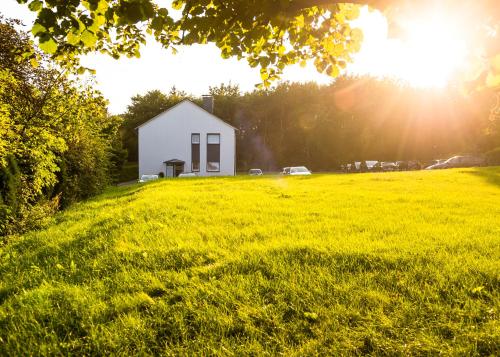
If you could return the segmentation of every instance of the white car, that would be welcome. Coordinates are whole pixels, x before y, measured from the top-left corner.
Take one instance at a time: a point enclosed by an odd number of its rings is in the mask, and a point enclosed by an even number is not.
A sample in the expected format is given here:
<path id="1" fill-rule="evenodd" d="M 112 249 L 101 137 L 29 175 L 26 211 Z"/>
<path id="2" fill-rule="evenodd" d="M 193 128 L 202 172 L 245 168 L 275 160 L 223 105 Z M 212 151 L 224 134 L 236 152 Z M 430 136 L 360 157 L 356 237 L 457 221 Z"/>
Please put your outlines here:
<path id="1" fill-rule="evenodd" d="M 140 179 L 138 181 L 139 183 L 143 183 L 151 181 L 158 180 L 159 178 L 159 176 L 157 175 L 142 175 Z"/>
<path id="2" fill-rule="evenodd" d="M 263 175 L 263 173 L 261 169 L 250 169 L 249 171 L 249 175 L 252 176 L 259 176 Z"/>
<path id="3" fill-rule="evenodd" d="M 290 173 L 290 169 L 292 168 L 288 167 L 284 167 L 282 170 L 281 174 L 284 175 L 289 175 Z"/>
<path id="4" fill-rule="evenodd" d="M 484 159 L 480 157 L 470 156 L 455 156 L 450 158 L 443 162 L 432 165 L 426 168 L 426 170 L 443 169 L 453 168 L 481 166 L 484 165 Z"/>
<path id="5" fill-rule="evenodd" d="M 178 175 L 179 178 L 188 177 L 196 177 L 196 174 L 191 172 L 187 172 L 189 173 L 182 173 Z"/>
<path id="6" fill-rule="evenodd" d="M 300 175 L 311 175 L 311 171 L 309 170 L 304 166 L 300 166 L 298 167 L 290 167 L 289 175 L 295 176 Z"/>

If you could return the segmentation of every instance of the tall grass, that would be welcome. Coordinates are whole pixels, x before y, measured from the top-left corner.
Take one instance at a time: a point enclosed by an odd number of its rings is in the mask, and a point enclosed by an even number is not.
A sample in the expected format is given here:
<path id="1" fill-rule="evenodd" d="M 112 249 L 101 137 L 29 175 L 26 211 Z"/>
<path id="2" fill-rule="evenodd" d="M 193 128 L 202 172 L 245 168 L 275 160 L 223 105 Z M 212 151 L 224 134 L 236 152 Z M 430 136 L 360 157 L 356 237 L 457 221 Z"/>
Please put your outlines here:
<path id="1" fill-rule="evenodd" d="M 111 189 L 96 199 L 82 203 L 56 216 L 52 225 L 46 229 L 10 239 L 0 250 L 0 354 L 79 354 L 254 355 L 366 354 L 500 354 L 500 168 L 424 172 L 296 177 L 227 178 L 163 180 L 145 185 Z"/>

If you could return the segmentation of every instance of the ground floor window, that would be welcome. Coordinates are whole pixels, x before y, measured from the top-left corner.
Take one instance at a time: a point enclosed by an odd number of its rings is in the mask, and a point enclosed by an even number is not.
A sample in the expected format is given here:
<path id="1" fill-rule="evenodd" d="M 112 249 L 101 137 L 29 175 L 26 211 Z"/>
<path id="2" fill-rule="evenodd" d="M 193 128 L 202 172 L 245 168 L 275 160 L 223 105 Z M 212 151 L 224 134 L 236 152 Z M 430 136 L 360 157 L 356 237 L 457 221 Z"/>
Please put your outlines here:
<path id="1" fill-rule="evenodd" d="M 207 171 L 214 172 L 220 172 L 220 134 L 207 134 Z"/>

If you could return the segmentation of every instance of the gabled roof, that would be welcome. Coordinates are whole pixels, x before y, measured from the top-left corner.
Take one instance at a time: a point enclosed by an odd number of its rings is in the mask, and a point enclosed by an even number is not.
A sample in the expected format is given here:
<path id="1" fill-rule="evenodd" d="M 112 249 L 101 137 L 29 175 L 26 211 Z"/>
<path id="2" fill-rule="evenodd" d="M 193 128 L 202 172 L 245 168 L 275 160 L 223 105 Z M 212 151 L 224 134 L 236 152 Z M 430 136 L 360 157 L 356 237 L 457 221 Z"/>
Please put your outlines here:
<path id="1" fill-rule="evenodd" d="M 188 99 L 183 99 L 183 100 L 164 111 L 149 120 L 138 126 L 134 129 L 136 130 L 158 118 L 164 114 L 167 113 L 183 103 L 187 102 L 197 108 L 205 112 L 211 116 L 213 118 L 230 127 L 235 130 L 239 130 L 238 129 L 206 110 L 195 103 Z"/>

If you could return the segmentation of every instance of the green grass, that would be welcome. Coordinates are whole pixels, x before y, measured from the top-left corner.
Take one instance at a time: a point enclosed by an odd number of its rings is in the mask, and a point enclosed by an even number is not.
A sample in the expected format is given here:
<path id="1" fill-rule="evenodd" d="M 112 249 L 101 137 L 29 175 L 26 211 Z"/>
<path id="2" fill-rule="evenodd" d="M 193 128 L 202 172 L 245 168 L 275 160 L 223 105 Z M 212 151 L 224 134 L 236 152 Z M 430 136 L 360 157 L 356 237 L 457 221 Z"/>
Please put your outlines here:
<path id="1" fill-rule="evenodd" d="M 0 355 L 66 354 L 269 355 L 353 354 L 426 355 L 500 355 L 500 168 L 356 175 L 314 175 L 310 177 L 285 177 L 189 179 L 164 180 L 140 186 L 114 188 L 93 200 L 77 205 L 56 216 L 49 228 L 11 239 L 0 249 Z"/>

